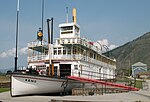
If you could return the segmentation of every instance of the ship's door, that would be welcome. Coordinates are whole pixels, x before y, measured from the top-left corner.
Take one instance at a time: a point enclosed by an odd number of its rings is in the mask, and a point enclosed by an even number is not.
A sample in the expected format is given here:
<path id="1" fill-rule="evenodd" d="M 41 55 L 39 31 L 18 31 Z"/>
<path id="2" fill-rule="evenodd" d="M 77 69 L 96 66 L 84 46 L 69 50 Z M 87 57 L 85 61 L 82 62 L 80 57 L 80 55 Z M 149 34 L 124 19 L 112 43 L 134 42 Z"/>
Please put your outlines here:
<path id="1" fill-rule="evenodd" d="M 54 66 L 54 76 L 57 76 L 57 71 L 58 67 L 56 66 Z"/>
<path id="2" fill-rule="evenodd" d="M 70 76 L 71 74 L 71 64 L 60 64 L 60 77 Z"/>

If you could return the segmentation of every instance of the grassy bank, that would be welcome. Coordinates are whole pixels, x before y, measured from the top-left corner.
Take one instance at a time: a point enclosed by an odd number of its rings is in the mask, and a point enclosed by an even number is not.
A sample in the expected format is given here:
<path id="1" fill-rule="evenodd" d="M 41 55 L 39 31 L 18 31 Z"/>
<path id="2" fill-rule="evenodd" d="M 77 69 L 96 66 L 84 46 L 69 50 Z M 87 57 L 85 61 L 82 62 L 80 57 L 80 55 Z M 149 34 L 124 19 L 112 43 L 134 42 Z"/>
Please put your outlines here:
<path id="1" fill-rule="evenodd" d="M 119 78 L 118 76 L 117 81 L 117 82 L 124 83 L 129 86 L 134 86 L 134 87 L 142 89 L 142 84 L 143 80 L 136 80 L 136 81 L 133 79 L 126 77 Z"/>
<path id="2" fill-rule="evenodd" d="M 135 87 L 142 89 L 142 81 L 138 80 L 137 80 L 135 84 Z"/>
<path id="3" fill-rule="evenodd" d="M 10 88 L 0 88 L 0 93 L 3 92 L 10 91 Z"/>
<path id="4" fill-rule="evenodd" d="M 0 93 L 3 92 L 9 91 L 10 89 L 10 76 L 2 75 L 0 75 Z"/>
<path id="5" fill-rule="evenodd" d="M 0 75 L 0 82 L 6 81 L 10 81 L 10 76 L 2 75 Z"/>

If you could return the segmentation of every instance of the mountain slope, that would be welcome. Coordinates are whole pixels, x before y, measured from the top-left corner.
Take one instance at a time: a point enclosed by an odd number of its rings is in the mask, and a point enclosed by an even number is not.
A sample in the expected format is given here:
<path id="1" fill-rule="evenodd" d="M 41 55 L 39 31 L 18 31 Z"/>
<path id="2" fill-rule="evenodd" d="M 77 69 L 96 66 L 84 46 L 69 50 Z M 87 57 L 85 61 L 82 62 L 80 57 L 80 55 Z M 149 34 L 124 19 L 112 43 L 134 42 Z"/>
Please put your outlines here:
<path id="1" fill-rule="evenodd" d="M 109 56 L 115 58 L 117 61 L 117 69 L 129 69 L 131 66 L 132 65 L 137 62 L 141 62 L 147 64 L 148 68 L 150 68 L 150 32 L 147 33 L 142 36 L 141 36 L 138 38 L 119 47 L 112 50 L 104 54 L 108 55 L 109 52 Z"/>

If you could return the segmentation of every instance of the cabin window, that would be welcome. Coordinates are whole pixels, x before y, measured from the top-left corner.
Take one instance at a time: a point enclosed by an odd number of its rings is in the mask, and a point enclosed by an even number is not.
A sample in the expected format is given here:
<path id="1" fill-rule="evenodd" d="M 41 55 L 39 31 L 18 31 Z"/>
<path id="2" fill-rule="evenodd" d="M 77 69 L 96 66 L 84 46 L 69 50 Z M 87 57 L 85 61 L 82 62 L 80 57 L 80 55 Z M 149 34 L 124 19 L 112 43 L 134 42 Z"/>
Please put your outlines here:
<path id="1" fill-rule="evenodd" d="M 77 43 L 81 43 L 81 39 L 77 39 Z"/>
<path id="2" fill-rule="evenodd" d="M 72 39 L 72 43 L 75 43 L 75 39 Z"/>
<path id="3" fill-rule="evenodd" d="M 58 48 L 58 55 L 63 54 L 61 52 L 61 48 Z"/>
<path id="4" fill-rule="evenodd" d="M 45 54 L 47 55 L 48 54 L 48 50 L 45 50 Z"/>
<path id="5" fill-rule="evenodd" d="M 64 44 L 64 40 L 62 40 L 63 45 Z"/>
<path id="6" fill-rule="evenodd" d="M 70 43 L 70 39 L 68 39 L 68 43 Z"/>
<path id="7" fill-rule="evenodd" d="M 102 62 L 105 62 L 105 58 L 103 56 L 102 58 Z"/>
<path id="8" fill-rule="evenodd" d="M 112 71 L 110 68 L 109 70 L 110 74 Z"/>
<path id="9" fill-rule="evenodd" d="M 101 68 L 99 68 L 99 74 L 101 74 Z"/>
<path id="10" fill-rule="evenodd" d="M 60 40 L 57 40 L 57 43 L 60 44 Z"/>
<path id="11" fill-rule="evenodd" d="M 93 58 L 93 53 L 91 51 L 90 56 L 90 58 Z"/>
<path id="12" fill-rule="evenodd" d="M 102 57 L 103 56 L 99 55 L 99 60 L 102 61 Z"/>
<path id="13" fill-rule="evenodd" d="M 78 65 L 74 65 L 74 69 L 78 70 Z"/>
<path id="14" fill-rule="evenodd" d="M 57 50 L 58 49 L 54 48 L 54 55 L 57 55 Z"/>
<path id="15" fill-rule="evenodd" d="M 71 54 L 71 49 L 68 49 L 68 54 Z"/>
<path id="16" fill-rule="evenodd" d="M 76 54 L 77 52 L 77 50 L 75 46 L 73 48 L 73 54 Z"/>
<path id="17" fill-rule="evenodd" d="M 58 50 L 58 55 L 60 55 L 61 54 L 61 50 Z"/>
<path id="18" fill-rule="evenodd" d="M 63 49 L 63 55 L 67 54 L 66 53 L 66 49 Z"/>
<path id="19" fill-rule="evenodd" d="M 94 54 L 94 59 L 96 59 L 96 54 Z"/>
<path id="20" fill-rule="evenodd" d="M 96 54 L 96 58 L 98 61 L 98 54 Z"/>
<path id="21" fill-rule="evenodd" d="M 84 52 L 84 51 L 81 47 L 81 53 L 83 56 Z"/>

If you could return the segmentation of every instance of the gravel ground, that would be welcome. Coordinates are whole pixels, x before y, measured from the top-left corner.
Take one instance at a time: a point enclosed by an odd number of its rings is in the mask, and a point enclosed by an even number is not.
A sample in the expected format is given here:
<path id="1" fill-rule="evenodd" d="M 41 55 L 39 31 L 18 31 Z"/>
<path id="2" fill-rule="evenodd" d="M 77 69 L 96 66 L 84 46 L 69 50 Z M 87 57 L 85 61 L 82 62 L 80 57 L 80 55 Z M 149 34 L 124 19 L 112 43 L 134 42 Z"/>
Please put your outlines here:
<path id="1" fill-rule="evenodd" d="M 62 96 L 64 97 L 58 96 L 40 96 L 36 95 L 32 96 L 25 96 L 15 97 L 11 97 L 9 92 L 6 92 L 0 93 L 0 102 L 2 101 L 3 102 L 150 102 L 150 91 L 138 91 L 132 92 L 134 91 L 126 93 L 109 94 L 102 95 L 88 96 Z"/>

